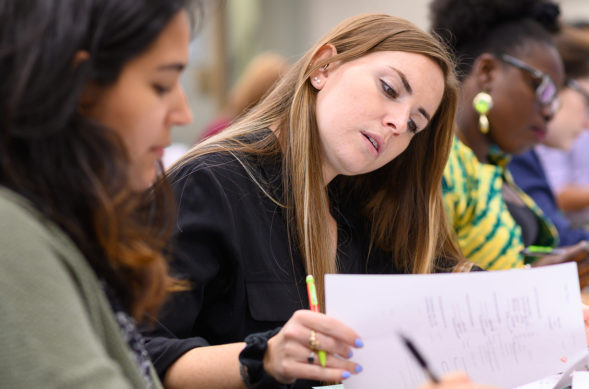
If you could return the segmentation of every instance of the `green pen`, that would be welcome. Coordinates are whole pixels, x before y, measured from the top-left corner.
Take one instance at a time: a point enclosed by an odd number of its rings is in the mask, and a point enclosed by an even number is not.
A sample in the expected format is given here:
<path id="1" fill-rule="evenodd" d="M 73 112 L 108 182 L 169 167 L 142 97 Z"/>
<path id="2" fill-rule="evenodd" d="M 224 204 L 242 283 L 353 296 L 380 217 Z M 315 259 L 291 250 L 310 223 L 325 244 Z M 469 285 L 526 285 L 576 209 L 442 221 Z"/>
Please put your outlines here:
<path id="1" fill-rule="evenodd" d="M 524 248 L 521 252 L 522 255 L 526 256 L 539 257 L 547 255 L 560 255 L 566 253 L 566 249 L 562 248 L 554 248 L 547 246 L 530 245 Z"/>
<path id="2" fill-rule="evenodd" d="M 306 278 L 307 289 L 308 293 L 309 303 L 310 310 L 314 312 L 319 312 L 317 295 L 313 276 L 309 274 Z M 325 351 L 321 350 L 317 350 L 317 353 L 321 366 L 324 367 L 326 366 L 326 355 Z"/>

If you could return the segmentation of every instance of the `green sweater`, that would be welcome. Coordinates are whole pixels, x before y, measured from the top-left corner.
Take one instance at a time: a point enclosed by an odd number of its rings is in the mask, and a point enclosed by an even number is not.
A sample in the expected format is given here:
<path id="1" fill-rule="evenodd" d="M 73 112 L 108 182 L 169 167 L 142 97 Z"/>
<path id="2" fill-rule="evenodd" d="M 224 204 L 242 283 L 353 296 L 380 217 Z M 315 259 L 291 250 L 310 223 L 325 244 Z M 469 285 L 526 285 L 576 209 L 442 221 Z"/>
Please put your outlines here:
<path id="1" fill-rule="evenodd" d="M 63 231 L 33 208 L 31 204 L 22 197 L 0 185 L 0 387 L 11 388 L 145 388 L 146 384 L 121 333 L 108 301 L 97 278 L 81 253 Z M 161 388 L 160 380 L 152 373 L 154 383 L 151 388 Z"/>

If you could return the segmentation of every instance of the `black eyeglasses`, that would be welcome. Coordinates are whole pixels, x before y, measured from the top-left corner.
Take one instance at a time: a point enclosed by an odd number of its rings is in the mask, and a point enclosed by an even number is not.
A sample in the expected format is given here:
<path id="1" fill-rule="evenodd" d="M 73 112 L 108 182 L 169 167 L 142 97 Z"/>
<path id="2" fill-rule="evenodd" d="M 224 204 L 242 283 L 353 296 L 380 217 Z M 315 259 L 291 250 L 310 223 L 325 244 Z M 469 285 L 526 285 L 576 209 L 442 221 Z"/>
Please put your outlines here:
<path id="1" fill-rule="evenodd" d="M 589 109 L 589 91 L 581 86 L 575 79 L 571 78 L 567 80 L 566 85 L 570 88 L 574 90 L 579 93 L 585 98 L 588 109 Z"/>
<path id="2" fill-rule="evenodd" d="M 539 70 L 534 68 L 522 61 L 508 54 L 501 54 L 499 58 L 504 62 L 525 71 L 529 73 L 539 82 L 535 89 L 537 101 L 545 107 L 549 108 L 553 114 L 559 109 L 560 103 L 557 96 L 558 92 L 558 88 L 550 76 Z"/>

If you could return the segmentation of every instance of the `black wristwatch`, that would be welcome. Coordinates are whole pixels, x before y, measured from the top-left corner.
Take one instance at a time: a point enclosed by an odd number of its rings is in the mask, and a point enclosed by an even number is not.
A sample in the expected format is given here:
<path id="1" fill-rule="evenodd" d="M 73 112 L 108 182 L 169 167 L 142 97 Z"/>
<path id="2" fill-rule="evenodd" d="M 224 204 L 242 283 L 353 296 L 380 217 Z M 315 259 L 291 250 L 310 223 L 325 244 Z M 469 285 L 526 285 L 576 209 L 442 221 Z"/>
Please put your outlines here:
<path id="1" fill-rule="evenodd" d="M 268 340 L 279 332 L 281 327 L 275 329 L 261 333 L 256 333 L 248 335 L 245 339 L 246 347 L 239 353 L 240 371 L 241 377 L 247 388 L 255 389 L 262 388 L 267 388 L 286 389 L 293 386 L 288 384 L 283 384 L 277 381 L 271 376 L 267 374 L 263 366 L 263 361 L 267 346 Z"/>

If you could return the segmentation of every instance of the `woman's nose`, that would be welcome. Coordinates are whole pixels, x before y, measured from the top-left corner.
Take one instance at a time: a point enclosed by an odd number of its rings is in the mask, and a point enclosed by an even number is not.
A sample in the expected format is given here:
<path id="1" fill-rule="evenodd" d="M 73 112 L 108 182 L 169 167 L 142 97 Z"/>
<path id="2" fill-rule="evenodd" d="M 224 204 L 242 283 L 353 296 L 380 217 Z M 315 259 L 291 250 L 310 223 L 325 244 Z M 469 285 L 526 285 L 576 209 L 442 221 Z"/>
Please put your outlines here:
<path id="1" fill-rule="evenodd" d="M 389 112 L 385 117 L 385 125 L 392 130 L 394 135 L 400 135 L 406 132 L 408 127 L 408 122 L 410 115 L 410 107 L 397 107 L 400 108 Z"/>
<path id="2" fill-rule="evenodd" d="M 182 88 L 178 87 L 178 93 L 176 99 L 175 104 L 170 115 L 170 120 L 172 125 L 185 125 L 190 123 L 193 119 L 193 115 L 186 96 Z"/>

